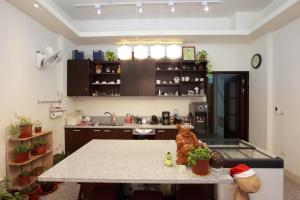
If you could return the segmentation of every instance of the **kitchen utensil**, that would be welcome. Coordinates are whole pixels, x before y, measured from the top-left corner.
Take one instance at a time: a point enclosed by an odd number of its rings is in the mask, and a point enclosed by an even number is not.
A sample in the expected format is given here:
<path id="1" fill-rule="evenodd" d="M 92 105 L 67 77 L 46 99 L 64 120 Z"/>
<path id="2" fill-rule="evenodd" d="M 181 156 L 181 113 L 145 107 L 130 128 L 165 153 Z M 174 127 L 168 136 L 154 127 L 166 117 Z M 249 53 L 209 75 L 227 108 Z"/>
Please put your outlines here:
<path id="1" fill-rule="evenodd" d="M 161 80 L 156 80 L 156 84 L 161 84 Z"/>
<path id="2" fill-rule="evenodd" d="M 163 81 L 163 84 L 167 84 L 167 81 Z"/>
<path id="3" fill-rule="evenodd" d="M 165 125 L 170 125 L 170 112 L 167 111 L 163 111 L 162 114 L 162 124 Z"/>
<path id="4" fill-rule="evenodd" d="M 199 87 L 195 87 L 194 90 L 195 90 L 195 94 L 198 94 L 199 92 Z"/>
<path id="5" fill-rule="evenodd" d="M 147 123 L 147 119 L 146 118 L 142 118 L 142 124 L 146 124 Z"/>
<path id="6" fill-rule="evenodd" d="M 180 78 L 178 77 L 174 77 L 174 81 L 177 85 L 180 81 Z"/>
<path id="7" fill-rule="evenodd" d="M 179 68 L 177 67 L 175 67 L 174 70 L 179 70 Z"/>
<path id="8" fill-rule="evenodd" d="M 173 68 L 174 67 L 170 66 L 166 69 L 169 70 L 173 70 Z"/>
<path id="9" fill-rule="evenodd" d="M 185 77 L 181 77 L 181 81 L 185 81 Z"/>
<path id="10" fill-rule="evenodd" d="M 173 84 L 173 81 L 169 81 L 169 84 Z"/>
<path id="11" fill-rule="evenodd" d="M 150 124 L 158 124 L 158 119 L 156 115 L 152 115 L 151 117 L 151 121 Z"/>
<path id="12" fill-rule="evenodd" d="M 160 67 L 157 67 L 156 70 L 161 70 Z"/>
<path id="13" fill-rule="evenodd" d="M 200 80 L 197 76 L 195 79 L 196 83 L 197 82 Z"/>
<path id="14" fill-rule="evenodd" d="M 190 81 L 190 77 L 188 76 L 186 76 L 185 79 L 185 81 Z"/>
<path id="15" fill-rule="evenodd" d="M 110 73 L 111 72 L 110 68 L 106 68 L 106 73 Z"/>

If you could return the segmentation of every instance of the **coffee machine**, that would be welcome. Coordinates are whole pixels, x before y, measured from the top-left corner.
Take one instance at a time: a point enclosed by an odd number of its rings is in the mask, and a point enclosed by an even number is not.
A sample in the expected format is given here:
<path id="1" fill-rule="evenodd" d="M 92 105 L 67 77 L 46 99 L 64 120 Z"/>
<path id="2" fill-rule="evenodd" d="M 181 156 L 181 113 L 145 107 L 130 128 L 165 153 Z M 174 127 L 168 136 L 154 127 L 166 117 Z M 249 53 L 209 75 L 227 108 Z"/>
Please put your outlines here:
<path id="1" fill-rule="evenodd" d="M 162 120 L 161 121 L 162 125 L 170 125 L 170 112 L 166 111 L 163 111 L 162 114 Z"/>
<path id="2" fill-rule="evenodd" d="M 193 118 L 192 120 L 192 124 L 194 127 L 195 132 L 198 134 L 207 134 L 208 124 L 208 104 L 205 102 L 194 102 L 189 105 L 189 110 Z"/>

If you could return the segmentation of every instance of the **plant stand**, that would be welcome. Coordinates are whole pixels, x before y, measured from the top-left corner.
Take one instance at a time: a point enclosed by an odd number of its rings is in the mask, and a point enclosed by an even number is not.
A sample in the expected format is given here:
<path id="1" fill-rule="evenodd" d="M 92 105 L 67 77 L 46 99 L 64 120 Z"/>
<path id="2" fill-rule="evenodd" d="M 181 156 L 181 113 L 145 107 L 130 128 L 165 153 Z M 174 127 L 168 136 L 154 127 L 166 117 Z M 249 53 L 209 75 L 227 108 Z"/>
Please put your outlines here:
<path id="1" fill-rule="evenodd" d="M 10 189 L 21 190 L 27 187 L 36 181 L 38 174 L 32 175 L 30 181 L 27 185 L 18 185 L 18 178 L 19 174 L 23 171 L 30 171 L 28 172 L 37 171 L 33 169 L 38 169 L 39 173 L 42 173 L 41 168 L 44 171 L 52 167 L 53 163 L 53 136 L 52 131 L 44 131 L 41 133 L 33 133 L 32 137 L 27 138 L 23 138 L 11 137 L 7 139 L 6 151 L 7 151 L 6 171 L 6 175 L 11 178 Z M 24 162 L 19 163 L 15 162 L 15 147 L 20 144 L 25 144 L 32 145 L 36 139 L 41 138 L 39 137 L 44 137 L 47 145 L 47 149 L 45 153 L 40 155 L 30 155 L 29 160 Z"/>

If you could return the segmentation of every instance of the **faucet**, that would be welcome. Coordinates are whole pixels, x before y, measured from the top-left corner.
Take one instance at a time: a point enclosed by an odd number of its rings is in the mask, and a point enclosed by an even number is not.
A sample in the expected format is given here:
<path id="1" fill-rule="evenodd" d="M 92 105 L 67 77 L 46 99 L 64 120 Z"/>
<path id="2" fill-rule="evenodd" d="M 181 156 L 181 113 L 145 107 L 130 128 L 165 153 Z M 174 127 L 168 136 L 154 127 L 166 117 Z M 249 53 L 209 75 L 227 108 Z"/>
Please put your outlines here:
<path id="1" fill-rule="evenodd" d="M 113 114 L 109 112 L 105 112 L 104 115 L 109 115 L 111 121 L 111 125 L 114 125 L 116 122 L 115 114 Z"/>

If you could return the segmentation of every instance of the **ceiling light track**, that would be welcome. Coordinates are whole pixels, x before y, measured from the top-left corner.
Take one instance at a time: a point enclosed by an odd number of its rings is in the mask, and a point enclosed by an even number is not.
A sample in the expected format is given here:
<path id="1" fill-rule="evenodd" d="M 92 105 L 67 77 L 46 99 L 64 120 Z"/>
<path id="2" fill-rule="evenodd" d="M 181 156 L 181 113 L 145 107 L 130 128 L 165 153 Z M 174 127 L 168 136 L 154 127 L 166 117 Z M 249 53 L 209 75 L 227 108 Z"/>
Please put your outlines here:
<path id="1" fill-rule="evenodd" d="M 137 7 L 137 3 L 135 2 L 112 2 L 110 3 L 89 3 L 77 4 L 73 4 L 74 7 L 95 7 L 96 5 L 105 6 L 123 5 L 136 5 Z M 173 3 L 180 4 L 194 3 L 209 4 L 213 3 L 215 4 L 219 3 L 223 3 L 223 0 L 186 0 L 182 1 L 177 1 Z M 170 5 L 170 1 L 169 0 L 167 1 L 161 1 L 163 2 L 155 1 L 145 1 L 139 3 L 145 5 L 148 4 L 165 4 Z"/>

